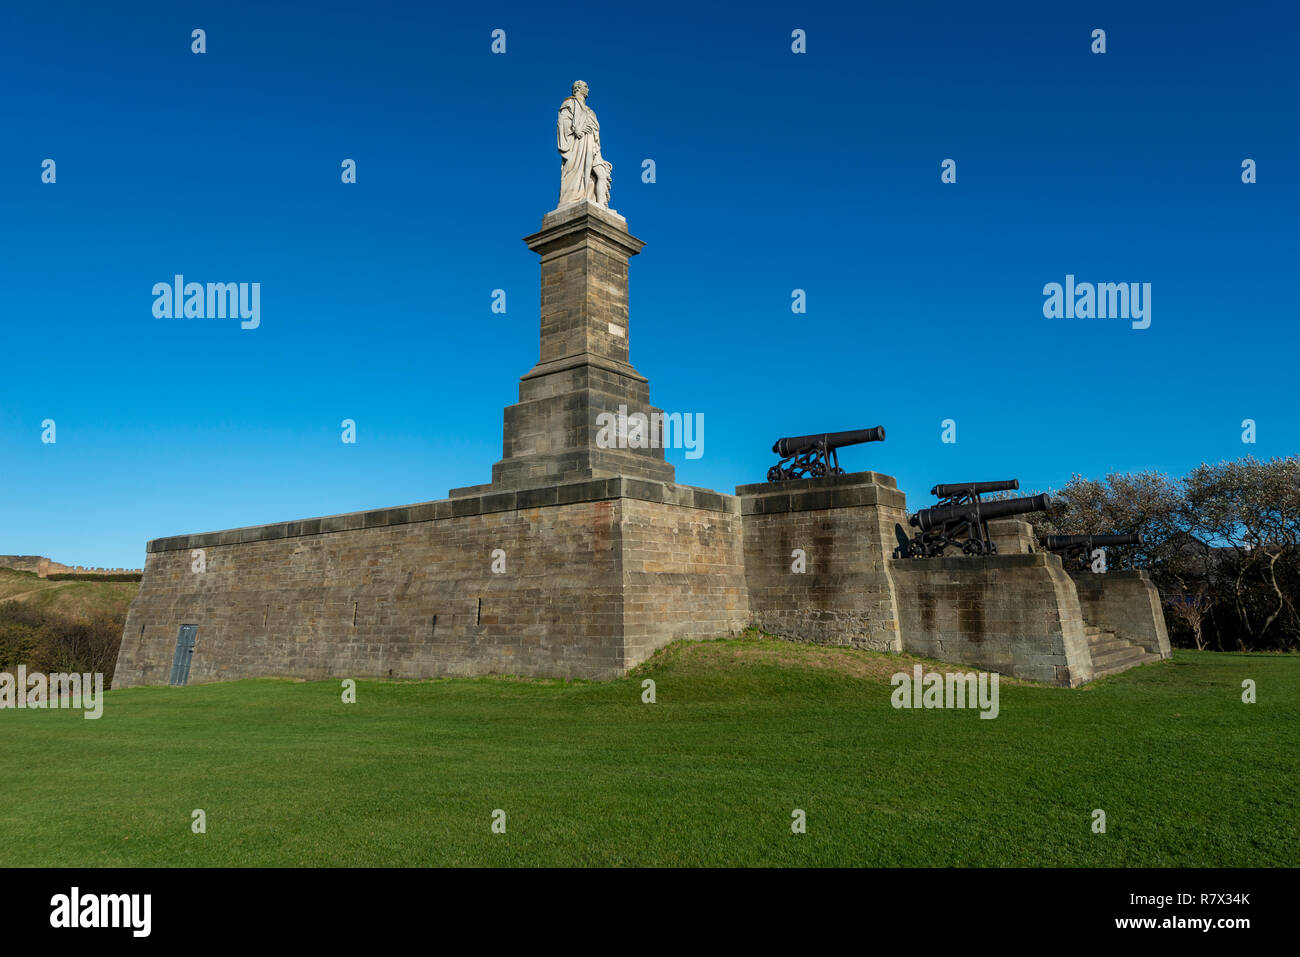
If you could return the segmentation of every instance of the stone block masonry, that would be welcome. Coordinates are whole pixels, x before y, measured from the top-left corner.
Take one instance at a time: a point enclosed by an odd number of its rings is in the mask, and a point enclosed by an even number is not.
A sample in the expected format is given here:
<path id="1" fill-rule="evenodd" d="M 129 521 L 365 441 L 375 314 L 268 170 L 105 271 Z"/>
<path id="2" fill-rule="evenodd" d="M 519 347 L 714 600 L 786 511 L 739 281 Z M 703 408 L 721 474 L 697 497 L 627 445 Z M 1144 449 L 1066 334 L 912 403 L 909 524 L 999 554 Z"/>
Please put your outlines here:
<path id="1" fill-rule="evenodd" d="M 1159 593 L 1146 571 L 1135 569 L 1111 569 L 1103 573 L 1070 571 L 1084 616 L 1091 623 L 1164 659 L 1171 658 L 1171 649 Z"/>
<path id="2" fill-rule="evenodd" d="M 739 633 L 750 623 L 749 596 L 746 584 L 739 509 L 736 498 L 695 490 L 699 501 L 721 506 L 688 508 L 649 494 L 656 484 L 628 481 L 624 488 L 643 497 L 621 498 L 618 511 L 622 573 L 623 662 L 626 668 L 639 663 L 671 641 L 680 638 L 707 638 Z"/>
<path id="3" fill-rule="evenodd" d="M 624 475 L 672 483 L 675 469 L 665 461 L 661 435 L 655 435 L 646 447 L 600 447 L 596 441 L 598 418 L 604 413 L 617 415 L 620 408 L 649 417 L 662 411 L 650 405 L 648 381 L 629 362 L 628 270 L 630 257 L 638 254 L 645 244 L 630 234 L 622 217 L 585 200 L 547 213 L 540 231 L 524 239 L 541 258 L 541 326 L 539 362 L 520 379 L 519 402 L 504 411 L 503 458 L 492 467 L 492 488 L 523 488 L 603 476 Z"/>
<path id="4" fill-rule="evenodd" d="M 511 674 L 602 679 L 618 677 L 673 639 L 733 634 L 750 625 L 793 640 L 917 654 L 1051 684 L 1075 687 L 1095 677 L 1087 632 L 1101 628 L 1165 658 L 1170 653 L 1158 596 L 1143 572 L 1070 575 L 1051 552 L 916 560 L 888 558 L 896 524 L 905 520 L 905 499 L 890 476 L 866 472 L 824 478 L 741 486 L 736 497 L 682 485 L 620 476 L 525 490 L 490 491 L 417 505 L 151 541 L 144 580 L 127 619 L 114 687 L 166 682 L 180 625 L 199 626 L 190 681 L 199 682 L 266 675 L 418 678 L 445 675 Z M 205 571 L 194 572 L 193 550 L 203 549 Z M 498 548 L 505 567 L 492 570 Z"/>
<path id="5" fill-rule="evenodd" d="M 1033 528 L 1030 523 L 1021 519 L 995 519 L 988 523 L 990 537 L 999 555 L 1020 554 L 1029 554 L 1037 551 Z"/>
<path id="6" fill-rule="evenodd" d="M 421 678 L 444 675 L 514 674 L 553 677 L 611 678 L 621 674 L 674 638 L 735 633 L 747 624 L 748 609 L 738 537 L 739 507 L 734 497 L 663 483 L 614 478 L 526 491 L 493 493 L 410 506 L 152 541 L 144 581 L 127 619 L 114 687 L 167 682 L 180 625 L 198 625 L 190 681 L 197 683 L 265 675 Z M 203 571 L 194 571 L 193 550 L 203 549 Z"/>
<path id="7" fill-rule="evenodd" d="M 1084 619 L 1073 583 L 1054 554 L 1041 553 L 926 559 L 890 559 L 889 565 L 897 596 L 904 651 L 1054 685 L 1076 686 L 1092 679 L 1093 672 Z"/>
<path id="8" fill-rule="evenodd" d="M 753 621 L 761 630 L 791 639 L 883 651 L 901 651 L 897 604 L 885 557 L 893 544 L 895 523 L 905 523 L 905 500 L 893 478 L 870 471 L 822 478 L 748 485 L 738 488 L 743 514 L 745 569 Z"/>

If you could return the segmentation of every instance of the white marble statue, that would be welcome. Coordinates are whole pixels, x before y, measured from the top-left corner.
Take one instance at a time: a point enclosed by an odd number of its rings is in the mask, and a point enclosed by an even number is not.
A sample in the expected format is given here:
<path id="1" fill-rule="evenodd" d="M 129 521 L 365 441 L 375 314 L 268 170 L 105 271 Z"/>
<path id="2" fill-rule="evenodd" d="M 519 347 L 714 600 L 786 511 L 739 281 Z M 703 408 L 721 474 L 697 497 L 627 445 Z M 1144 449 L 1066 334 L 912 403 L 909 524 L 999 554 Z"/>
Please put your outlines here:
<path id="1" fill-rule="evenodd" d="M 599 124 L 595 113 L 587 105 L 588 86 L 584 81 L 578 81 L 573 84 L 572 95 L 563 101 L 557 118 L 557 146 L 562 158 L 561 182 L 558 206 L 586 199 L 608 209 L 613 166 L 601 156 L 600 147 Z"/>

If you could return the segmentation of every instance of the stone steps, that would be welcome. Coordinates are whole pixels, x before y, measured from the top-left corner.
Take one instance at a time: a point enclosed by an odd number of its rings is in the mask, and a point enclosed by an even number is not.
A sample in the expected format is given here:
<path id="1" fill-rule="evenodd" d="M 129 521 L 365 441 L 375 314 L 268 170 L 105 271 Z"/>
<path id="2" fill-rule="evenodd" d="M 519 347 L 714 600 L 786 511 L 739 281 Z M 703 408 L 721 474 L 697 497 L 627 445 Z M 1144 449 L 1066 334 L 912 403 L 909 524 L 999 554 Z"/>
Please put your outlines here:
<path id="1" fill-rule="evenodd" d="M 1099 654 L 1103 654 L 1108 652 L 1126 649 L 1134 647 L 1130 642 L 1114 637 L 1109 638 L 1101 638 L 1095 641 L 1089 641 L 1089 647 L 1093 654 L 1094 658 Z"/>
<path id="2" fill-rule="evenodd" d="M 1087 625 L 1085 631 L 1093 663 L 1094 679 L 1122 672 L 1138 665 L 1160 660 L 1158 655 L 1148 652 L 1142 647 L 1119 637 L 1113 632 Z"/>

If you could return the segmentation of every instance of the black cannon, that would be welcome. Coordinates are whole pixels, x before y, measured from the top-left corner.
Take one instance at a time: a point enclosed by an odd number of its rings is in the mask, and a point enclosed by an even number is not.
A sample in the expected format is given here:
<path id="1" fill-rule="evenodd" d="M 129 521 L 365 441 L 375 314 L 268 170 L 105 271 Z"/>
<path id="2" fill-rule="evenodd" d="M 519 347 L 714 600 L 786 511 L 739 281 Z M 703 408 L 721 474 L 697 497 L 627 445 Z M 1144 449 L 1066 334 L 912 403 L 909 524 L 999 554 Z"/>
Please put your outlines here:
<path id="1" fill-rule="evenodd" d="M 1145 536 L 1140 533 L 1124 533 L 1120 534 L 1057 535 L 1044 535 L 1041 540 L 1044 548 L 1060 555 L 1063 561 L 1073 562 L 1080 570 L 1090 570 L 1094 550 L 1117 546 L 1138 545 L 1145 543 Z"/>
<path id="2" fill-rule="evenodd" d="M 996 555 L 996 547 L 990 536 L 987 525 L 988 520 L 1046 510 L 1050 505 L 1050 497 L 1046 494 L 986 502 L 978 497 L 984 492 L 1013 490 L 1019 488 L 1016 479 L 1005 482 L 969 483 L 962 485 L 937 485 L 931 492 L 942 497 L 939 505 L 916 512 L 908 521 L 917 530 L 910 540 L 901 526 L 895 526 L 899 544 L 893 557 L 929 558 L 942 556 L 947 547 L 959 547 L 967 555 Z"/>
<path id="3" fill-rule="evenodd" d="M 1019 490 L 1019 480 L 1013 480 L 935 485 L 930 493 L 940 499 L 939 505 L 957 504 L 978 500 L 981 494 L 996 492 Z"/>
<path id="4" fill-rule="evenodd" d="M 885 440 L 884 427 L 878 426 L 874 428 L 781 438 L 774 443 L 772 451 L 783 459 L 768 470 L 767 478 L 770 483 L 808 477 L 821 477 L 827 475 L 844 474 L 838 463 L 837 450 L 846 446 Z"/>

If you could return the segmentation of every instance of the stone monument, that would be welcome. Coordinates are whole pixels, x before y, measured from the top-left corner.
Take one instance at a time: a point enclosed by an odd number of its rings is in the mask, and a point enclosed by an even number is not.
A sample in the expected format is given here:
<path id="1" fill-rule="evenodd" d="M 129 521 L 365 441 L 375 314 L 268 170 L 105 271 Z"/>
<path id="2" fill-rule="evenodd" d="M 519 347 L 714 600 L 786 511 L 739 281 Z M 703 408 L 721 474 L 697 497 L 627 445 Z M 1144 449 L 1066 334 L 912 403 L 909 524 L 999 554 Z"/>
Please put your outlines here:
<path id="1" fill-rule="evenodd" d="M 889 558 L 895 525 L 906 517 L 906 499 L 891 476 L 867 472 L 741 486 L 734 496 L 676 483 L 661 443 L 602 442 L 599 417 L 640 414 L 655 423 L 647 381 L 629 362 L 628 264 L 644 247 L 609 204 L 612 165 L 601 155 L 600 128 L 579 80 L 556 117 L 562 178 L 557 205 L 524 241 L 541 259 L 540 353 L 519 382 L 519 401 L 504 410 L 503 453 L 487 484 L 452 490 L 446 500 L 152 540 L 139 592 L 126 621 L 113 687 L 277 675 L 307 678 L 513 674 L 603 679 L 617 677 L 675 638 L 726 636 L 751 625 L 794 640 L 919 653 L 1067 686 L 1170 653 L 1157 595 L 1142 572 L 1115 582 L 1074 582 L 1055 555 L 1039 552 L 916 562 Z M 790 555 L 805 554 L 806 569 L 793 575 Z M 1032 535 L 1007 534 L 1027 551 Z"/>
<path id="2" fill-rule="evenodd" d="M 562 104 L 557 120 L 557 143 L 562 160 L 558 207 L 544 215 L 540 230 L 523 240 L 541 258 L 541 329 L 539 362 L 520 379 L 519 403 L 504 410 L 503 458 L 492 467 L 492 484 L 452 490 L 452 495 L 619 475 L 672 482 L 676 471 L 665 460 L 661 431 L 642 443 L 597 443 L 599 417 L 605 413 L 625 419 L 638 413 L 654 423 L 660 410 L 649 404 L 648 381 L 629 362 L 628 265 L 645 244 L 629 233 L 625 219 L 608 208 L 611 165 L 600 156 L 599 123 L 586 103 L 587 85 L 579 80 Z"/>

